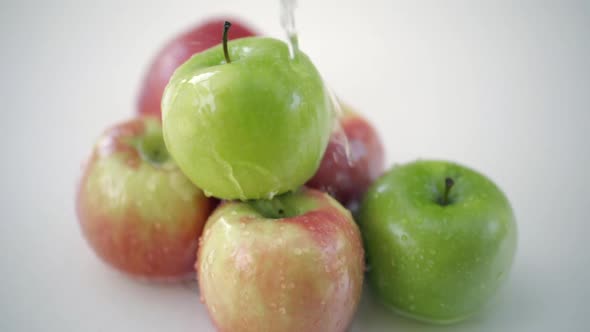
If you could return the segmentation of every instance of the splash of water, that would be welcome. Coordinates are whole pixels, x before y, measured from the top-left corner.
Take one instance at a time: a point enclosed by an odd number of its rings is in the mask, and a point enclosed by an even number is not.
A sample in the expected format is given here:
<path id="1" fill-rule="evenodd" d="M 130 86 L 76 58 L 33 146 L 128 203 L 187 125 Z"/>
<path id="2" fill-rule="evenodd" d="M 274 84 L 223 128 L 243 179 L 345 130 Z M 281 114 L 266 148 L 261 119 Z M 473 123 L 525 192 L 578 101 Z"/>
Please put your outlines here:
<path id="1" fill-rule="evenodd" d="M 340 120 L 344 115 L 343 109 L 339 100 L 331 89 L 327 87 L 328 92 L 333 108 L 334 119 L 332 136 L 332 140 L 337 144 L 343 147 L 344 151 L 344 157 L 348 165 L 352 167 L 353 164 L 350 145 L 347 137 L 341 125 Z"/>
<path id="2" fill-rule="evenodd" d="M 294 12 L 297 5 L 297 0 L 280 0 L 281 2 L 280 16 L 281 20 L 281 25 L 286 33 L 291 57 L 294 58 L 299 48 L 295 22 L 294 16 Z"/>
<path id="3" fill-rule="evenodd" d="M 291 58 L 294 59 L 299 49 L 298 37 L 295 23 L 294 12 L 297 6 L 297 0 L 280 0 L 281 4 L 280 9 L 280 17 L 281 25 L 286 34 Z M 343 111 L 340 103 L 338 99 L 331 89 L 327 88 L 330 100 L 334 114 L 333 141 L 344 148 L 344 157 L 349 166 L 352 166 L 352 160 L 350 146 L 346 135 L 340 124 L 340 119 L 343 115 Z"/>

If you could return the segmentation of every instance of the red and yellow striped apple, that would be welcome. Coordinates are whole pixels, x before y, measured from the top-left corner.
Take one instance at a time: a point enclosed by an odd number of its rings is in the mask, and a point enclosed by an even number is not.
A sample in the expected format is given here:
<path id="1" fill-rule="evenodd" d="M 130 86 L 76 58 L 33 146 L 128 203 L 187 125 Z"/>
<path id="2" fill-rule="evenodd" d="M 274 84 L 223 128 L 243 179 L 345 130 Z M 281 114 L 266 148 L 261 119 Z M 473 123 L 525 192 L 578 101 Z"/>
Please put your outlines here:
<path id="1" fill-rule="evenodd" d="M 190 276 L 195 262 L 198 240 L 206 220 L 214 206 L 214 201 L 208 198 L 184 176 L 169 156 L 164 145 L 160 121 L 155 118 L 138 118 L 115 126 L 105 131 L 94 148 L 90 160 L 86 165 L 77 192 L 77 212 L 82 232 L 98 256 L 117 269 L 135 276 L 151 279 L 174 279 Z"/>
<path id="2" fill-rule="evenodd" d="M 217 329 L 221 332 L 251 332 L 270 331 L 293 332 L 344 332 L 351 321 L 361 296 L 364 268 L 364 255 L 360 233 L 349 212 L 327 194 L 316 190 L 304 188 L 296 192 L 278 196 L 271 200 L 224 202 L 211 216 L 207 222 L 199 249 L 197 267 L 199 284 L 202 298 Z"/>

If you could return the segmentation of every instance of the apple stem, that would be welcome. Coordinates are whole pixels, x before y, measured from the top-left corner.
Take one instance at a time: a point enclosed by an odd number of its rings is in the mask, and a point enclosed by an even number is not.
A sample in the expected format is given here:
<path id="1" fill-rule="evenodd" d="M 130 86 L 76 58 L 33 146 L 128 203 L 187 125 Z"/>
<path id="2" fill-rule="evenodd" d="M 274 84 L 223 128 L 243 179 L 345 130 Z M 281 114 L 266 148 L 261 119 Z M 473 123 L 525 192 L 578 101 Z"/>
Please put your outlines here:
<path id="1" fill-rule="evenodd" d="M 454 182 L 452 178 L 448 177 L 446 178 L 445 179 L 445 189 L 442 201 L 441 202 L 442 205 L 445 206 L 449 204 L 449 195 L 450 191 L 454 184 Z"/>
<path id="2" fill-rule="evenodd" d="M 231 63 L 228 50 L 228 31 L 232 24 L 228 21 L 225 21 L 224 24 L 222 41 L 223 43 L 223 50 L 226 62 L 227 64 Z"/>

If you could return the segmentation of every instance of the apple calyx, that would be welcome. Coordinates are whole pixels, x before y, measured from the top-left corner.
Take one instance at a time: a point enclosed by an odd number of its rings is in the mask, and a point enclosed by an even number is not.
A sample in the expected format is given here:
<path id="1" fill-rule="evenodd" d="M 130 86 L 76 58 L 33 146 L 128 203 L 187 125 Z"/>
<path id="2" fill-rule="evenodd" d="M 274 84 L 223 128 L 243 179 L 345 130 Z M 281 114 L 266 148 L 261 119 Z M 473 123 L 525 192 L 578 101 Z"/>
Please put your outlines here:
<path id="1" fill-rule="evenodd" d="M 166 148 L 161 131 L 156 131 L 158 132 L 147 133 L 142 137 L 137 140 L 134 144 L 138 151 L 142 159 L 154 166 L 160 166 L 169 161 L 169 154 Z"/>
<path id="2" fill-rule="evenodd" d="M 446 206 L 450 204 L 449 198 L 449 194 L 451 189 L 454 185 L 454 181 L 452 178 L 448 177 L 446 177 L 445 180 L 445 190 L 442 199 L 439 200 L 439 204 L 443 206 Z"/>
<path id="3" fill-rule="evenodd" d="M 224 24 L 223 31 L 223 35 L 222 39 L 224 56 L 227 64 L 231 63 L 228 50 L 228 31 L 232 24 L 228 21 L 225 21 Z"/>

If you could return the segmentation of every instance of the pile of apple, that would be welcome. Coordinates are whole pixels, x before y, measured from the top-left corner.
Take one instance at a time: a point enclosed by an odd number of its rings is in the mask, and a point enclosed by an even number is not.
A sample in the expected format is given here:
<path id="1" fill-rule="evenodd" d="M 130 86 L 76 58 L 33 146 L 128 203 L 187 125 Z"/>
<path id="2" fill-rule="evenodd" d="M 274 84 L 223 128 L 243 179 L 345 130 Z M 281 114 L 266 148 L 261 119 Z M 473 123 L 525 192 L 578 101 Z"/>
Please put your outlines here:
<path id="1" fill-rule="evenodd" d="M 77 193 L 77 211 L 81 228 L 92 248 L 105 262 L 131 275 L 152 280 L 180 280 L 197 276 L 202 300 L 219 331 L 292 331 L 319 332 L 346 331 L 359 304 L 365 271 L 371 286 L 383 304 L 402 314 L 424 321 L 446 323 L 461 320 L 476 312 L 492 296 L 509 272 L 516 246 L 516 225 L 509 201 L 493 182 L 471 169 L 444 161 L 418 161 L 384 170 L 383 147 L 374 129 L 366 120 L 332 98 L 314 65 L 304 53 L 276 39 L 259 37 L 247 26 L 213 19 L 174 39 L 159 53 L 148 72 L 139 99 L 137 118 L 108 128 L 95 145 L 90 160 L 86 163 Z M 344 145 L 337 135 L 345 134 Z M 349 211 L 354 208 L 355 220 Z"/>

